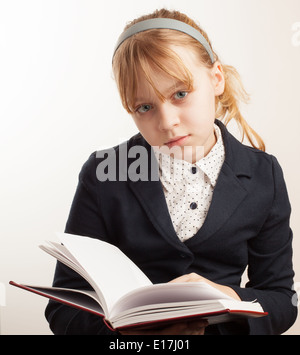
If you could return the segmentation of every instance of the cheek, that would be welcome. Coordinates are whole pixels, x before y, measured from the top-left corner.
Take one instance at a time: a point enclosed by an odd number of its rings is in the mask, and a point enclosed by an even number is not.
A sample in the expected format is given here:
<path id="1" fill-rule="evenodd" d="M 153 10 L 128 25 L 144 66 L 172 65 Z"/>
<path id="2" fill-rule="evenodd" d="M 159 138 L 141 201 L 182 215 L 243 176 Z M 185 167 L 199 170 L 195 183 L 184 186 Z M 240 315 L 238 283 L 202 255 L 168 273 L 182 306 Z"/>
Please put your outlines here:
<path id="1" fill-rule="evenodd" d="M 193 103 L 193 105 L 187 106 L 184 113 L 185 121 L 187 123 L 196 127 L 205 124 L 213 123 L 215 119 L 215 103 L 214 96 L 210 96 L 208 95 L 200 98 Z"/>
<path id="2" fill-rule="evenodd" d="M 142 120 L 138 118 L 133 115 L 132 116 L 133 120 L 138 130 L 141 132 L 145 130 L 145 121 L 142 121 Z"/>
<path id="3" fill-rule="evenodd" d="M 213 89 L 209 83 L 203 82 L 202 84 L 197 87 L 195 91 L 192 95 L 188 104 L 186 108 L 190 111 L 190 114 L 206 117 L 211 115 L 215 116 L 215 94 Z"/>
<path id="4" fill-rule="evenodd" d="M 134 119 L 134 122 L 137 128 L 142 135 L 145 139 L 150 145 L 157 145 L 156 139 L 157 141 L 157 135 L 155 129 L 152 124 L 145 122 L 141 122 L 140 120 Z"/>

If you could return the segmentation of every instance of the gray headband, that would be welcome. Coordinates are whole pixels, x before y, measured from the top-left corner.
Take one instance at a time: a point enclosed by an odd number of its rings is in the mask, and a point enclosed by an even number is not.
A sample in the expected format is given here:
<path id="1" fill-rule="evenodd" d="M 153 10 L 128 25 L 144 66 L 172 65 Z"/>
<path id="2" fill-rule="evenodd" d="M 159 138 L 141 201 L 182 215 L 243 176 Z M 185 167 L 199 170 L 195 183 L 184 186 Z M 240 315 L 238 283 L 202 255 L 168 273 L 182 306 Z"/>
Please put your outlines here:
<path id="1" fill-rule="evenodd" d="M 130 37 L 138 33 L 152 29 L 169 29 L 179 31 L 184 33 L 192 37 L 202 44 L 205 49 L 209 55 L 213 64 L 215 61 L 214 56 L 211 48 L 209 44 L 202 34 L 197 30 L 191 26 L 181 21 L 176 20 L 167 18 L 154 18 L 156 19 L 151 19 L 139 22 L 135 24 L 121 34 L 119 38 L 116 46 L 114 52 L 114 54 L 123 42 Z"/>

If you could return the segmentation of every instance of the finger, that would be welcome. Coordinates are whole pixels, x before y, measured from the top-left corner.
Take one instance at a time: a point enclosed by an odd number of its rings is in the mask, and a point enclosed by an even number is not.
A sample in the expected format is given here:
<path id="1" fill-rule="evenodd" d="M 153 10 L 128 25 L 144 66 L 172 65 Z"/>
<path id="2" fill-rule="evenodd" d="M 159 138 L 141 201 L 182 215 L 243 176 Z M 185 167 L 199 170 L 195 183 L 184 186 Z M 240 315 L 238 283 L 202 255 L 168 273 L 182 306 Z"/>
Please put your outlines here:
<path id="1" fill-rule="evenodd" d="M 203 281 L 207 282 L 208 280 L 203 277 L 202 276 L 195 273 L 189 273 L 191 274 L 186 274 L 176 278 L 170 281 L 170 283 L 188 282 L 196 282 Z"/>
<path id="2" fill-rule="evenodd" d="M 187 275 L 183 275 L 183 276 L 178 277 L 168 282 L 171 283 L 186 282 L 187 282 Z"/>

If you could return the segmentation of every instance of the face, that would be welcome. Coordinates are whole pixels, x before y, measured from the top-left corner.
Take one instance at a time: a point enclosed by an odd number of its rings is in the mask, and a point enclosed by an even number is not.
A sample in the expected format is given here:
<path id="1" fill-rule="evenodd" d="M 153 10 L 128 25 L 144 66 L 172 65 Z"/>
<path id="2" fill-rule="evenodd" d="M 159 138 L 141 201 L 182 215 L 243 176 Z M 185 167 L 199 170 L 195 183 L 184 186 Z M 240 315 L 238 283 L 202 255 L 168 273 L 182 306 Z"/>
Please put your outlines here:
<path id="1" fill-rule="evenodd" d="M 153 71 L 153 75 L 152 79 L 156 86 L 166 99 L 165 101 L 161 101 L 150 84 L 142 75 L 139 83 L 134 107 L 133 118 L 138 129 L 147 142 L 156 149 L 159 149 L 166 153 L 171 152 L 176 158 L 188 160 L 193 163 L 203 156 L 207 155 L 216 142 L 214 131 L 215 109 L 215 97 L 221 95 L 224 90 L 224 77 L 219 63 L 215 63 L 213 68 L 209 69 L 201 65 L 196 53 L 181 46 L 172 46 L 171 48 L 178 54 L 192 75 L 193 79 L 193 89 L 189 91 L 185 84 L 178 82 L 174 82 L 174 79 L 162 74 L 163 73 Z"/>

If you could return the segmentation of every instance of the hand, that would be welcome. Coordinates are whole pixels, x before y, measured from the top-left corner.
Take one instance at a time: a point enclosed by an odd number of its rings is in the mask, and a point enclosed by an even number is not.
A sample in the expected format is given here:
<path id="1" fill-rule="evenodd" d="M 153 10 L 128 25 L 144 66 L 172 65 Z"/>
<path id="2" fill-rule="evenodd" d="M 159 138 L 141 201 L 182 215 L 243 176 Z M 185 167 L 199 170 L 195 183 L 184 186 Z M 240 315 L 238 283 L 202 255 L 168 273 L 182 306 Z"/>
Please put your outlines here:
<path id="1" fill-rule="evenodd" d="M 199 320 L 195 321 L 177 323 L 172 325 L 164 328 L 158 329 L 137 330 L 119 331 L 123 335 L 204 335 L 205 327 L 208 326 L 208 322 L 205 320 Z"/>
<path id="2" fill-rule="evenodd" d="M 237 300 L 241 301 L 241 300 L 237 293 L 231 288 L 227 286 L 221 285 L 213 282 L 195 273 L 191 273 L 179 277 L 171 281 L 170 282 L 170 283 L 179 282 L 201 282 L 199 281 L 205 282 L 209 284 L 215 288 L 219 290 L 225 294 Z"/>

